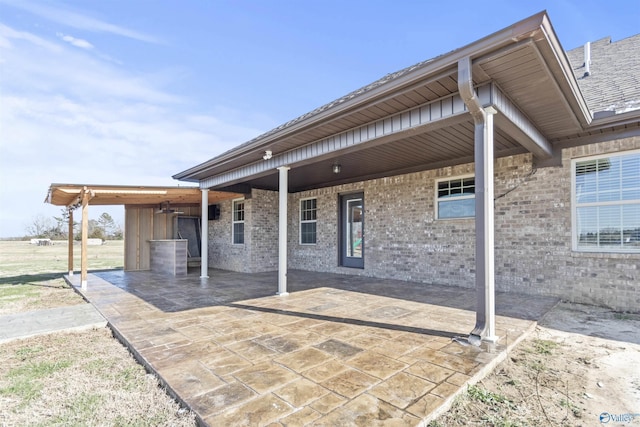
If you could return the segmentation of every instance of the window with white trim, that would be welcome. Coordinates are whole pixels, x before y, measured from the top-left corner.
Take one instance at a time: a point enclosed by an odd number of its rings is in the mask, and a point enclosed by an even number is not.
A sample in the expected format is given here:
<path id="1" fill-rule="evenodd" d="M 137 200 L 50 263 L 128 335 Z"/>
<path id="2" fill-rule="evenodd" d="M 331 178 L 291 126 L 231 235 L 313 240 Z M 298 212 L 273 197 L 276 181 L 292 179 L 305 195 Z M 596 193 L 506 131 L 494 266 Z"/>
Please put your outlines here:
<path id="1" fill-rule="evenodd" d="M 244 231 L 245 209 L 245 202 L 243 199 L 233 201 L 232 229 L 232 242 L 235 244 L 244 244 Z"/>
<path id="2" fill-rule="evenodd" d="M 475 179 L 473 175 L 454 178 L 436 181 L 436 219 L 469 218 L 475 216 Z"/>
<path id="3" fill-rule="evenodd" d="M 640 253 L 640 151 L 636 151 L 581 159 L 572 160 L 573 196 L 573 249 L 579 251 L 608 252 L 623 252 Z"/>
<path id="4" fill-rule="evenodd" d="M 302 199 L 300 202 L 300 244 L 316 244 L 316 235 L 317 215 L 316 217 L 317 202 L 317 198 L 312 198 L 308 199 Z"/>

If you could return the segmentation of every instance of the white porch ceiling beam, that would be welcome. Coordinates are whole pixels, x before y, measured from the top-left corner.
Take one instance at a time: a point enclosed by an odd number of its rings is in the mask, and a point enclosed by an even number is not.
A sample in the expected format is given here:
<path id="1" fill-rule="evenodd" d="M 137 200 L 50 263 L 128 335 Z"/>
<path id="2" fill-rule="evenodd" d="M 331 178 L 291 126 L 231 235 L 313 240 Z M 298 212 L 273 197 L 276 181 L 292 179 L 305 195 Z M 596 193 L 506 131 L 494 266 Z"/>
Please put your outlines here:
<path id="1" fill-rule="evenodd" d="M 211 188 L 240 182 L 247 178 L 259 177 L 271 173 L 279 167 L 287 165 L 292 167 L 328 156 L 343 150 L 357 150 L 378 142 L 382 143 L 401 138 L 403 133 L 413 133 L 427 131 L 431 128 L 446 126 L 448 122 L 456 118 L 463 118 L 468 110 L 458 92 L 450 95 L 406 110 L 382 119 L 354 128 L 283 153 L 274 153 L 271 157 L 200 181 L 200 188 Z M 494 83 L 490 82 L 476 88 L 480 104 L 484 107 L 493 106 L 505 116 L 500 123 L 506 132 L 538 157 L 547 158 L 551 156 L 551 146 L 533 124 L 501 90 Z"/>

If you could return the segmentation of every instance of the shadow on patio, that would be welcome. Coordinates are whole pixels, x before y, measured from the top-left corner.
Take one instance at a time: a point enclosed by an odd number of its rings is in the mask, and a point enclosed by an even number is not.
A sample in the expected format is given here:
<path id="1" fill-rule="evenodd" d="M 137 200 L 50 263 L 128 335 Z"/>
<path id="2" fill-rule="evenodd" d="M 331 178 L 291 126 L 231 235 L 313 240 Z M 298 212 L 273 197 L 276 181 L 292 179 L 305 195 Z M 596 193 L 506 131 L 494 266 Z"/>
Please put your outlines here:
<path id="1" fill-rule="evenodd" d="M 145 272 L 126 273 L 121 271 L 100 272 L 90 275 L 87 290 L 81 293 L 104 314 L 115 333 L 149 369 L 155 371 L 173 394 L 196 412 L 203 425 L 370 425 L 375 424 L 416 425 L 445 409 L 466 384 L 480 379 L 505 357 L 506 350 L 517 343 L 555 303 L 555 299 L 501 293 L 497 295 L 497 330 L 500 340 L 498 345 L 464 346 L 451 340 L 456 336 L 466 336 L 475 324 L 475 290 L 344 275 L 298 271 L 289 271 L 289 296 L 276 297 L 277 273 L 245 274 L 211 269 L 209 279 L 200 279 L 198 273 L 176 278 Z M 77 287 L 77 277 L 70 280 Z"/>
<path id="2" fill-rule="evenodd" d="M 164 312 L 174 312 L 227 304 L 243 300 L 274 296 L 277 290 L 277 272 L 256 273 L 252 274 L 210 269 L 208 279 L 199 279 L 200 270 L 191 268 L 187 276 L 175 277 L 149 272 L 125 272 L 121 270 L 106 270 L 93 273 L 112 284 L 140 298 Z M 291 293 L 323 287 L 335 289 L 454 308 L 475 311 L 475 290 L 455 287 L 358 276 L 295 270 L 288 270 L 288 291 Z M 528 320 L 536 320 L 558 300 L 553 298 L 535 297 L 496 292 L 496 314 Z M 316 311 L 322 311 L 324 307 L 318 306 Z"/>

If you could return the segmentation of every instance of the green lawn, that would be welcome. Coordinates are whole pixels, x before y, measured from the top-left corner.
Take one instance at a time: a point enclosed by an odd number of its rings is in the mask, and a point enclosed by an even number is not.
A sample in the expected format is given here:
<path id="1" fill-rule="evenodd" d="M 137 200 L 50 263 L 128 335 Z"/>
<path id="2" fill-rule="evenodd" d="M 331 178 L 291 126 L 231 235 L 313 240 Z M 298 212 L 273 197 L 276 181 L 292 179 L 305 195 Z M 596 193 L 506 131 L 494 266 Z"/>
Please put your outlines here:
<path id="1" fill-rule="evenodd" d="M 82 298 L 74 292 L 69 292 L 69 288 L 62 276 L 68 272 L 67 251 L 68 247 L 66 241 L 55 241 L 53 245 L 47 246 L 38 246 L 22 241 L 0 241 L 0 315 L 15 313 L 30 310 L 48 308 L 78 304 L 83 302 Z M 89 270 L 122 268 L 124 259 L 124 241 L 109 241 L 105 244 L 100 246 L 89 246 L 88 251 Z M 80 267 L 80 245 L 76 243 L 74 247 L 74 270 L 78 271 Z"/>
<path id="2" fill-rule="evenodd" d="M 54 241 L 52 245 L 46 246 L 33 245 L 26 241 L 0 241 L 0 284 L 6 284 L 9 280 L 18 281 L 21 277 L 38 275 L 44 278 L 56 277 L 67 272 L 68 266 L 68 245 L 66 241 Z M 123 268 L 124 260 L 124 241 L 108 241 L 100 246 L 88 246 L 88 270 L 94 270 L 118 268 Z M 79 243 L 74 243 L 74 270 L 79 272 L 81 251 Z"/>

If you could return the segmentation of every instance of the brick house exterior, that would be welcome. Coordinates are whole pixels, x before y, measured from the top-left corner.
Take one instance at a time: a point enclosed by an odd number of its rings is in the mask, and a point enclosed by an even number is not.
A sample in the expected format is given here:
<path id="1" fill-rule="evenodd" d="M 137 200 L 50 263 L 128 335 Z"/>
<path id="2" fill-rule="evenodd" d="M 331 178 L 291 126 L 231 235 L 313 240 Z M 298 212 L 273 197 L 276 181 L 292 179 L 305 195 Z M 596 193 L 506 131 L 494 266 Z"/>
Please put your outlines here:
<path id="1" fill-rule="evenodd" d="M 366 181 L 291 194 L 289 198 L 289 267 L 295 269 L 361 275 L 464 287 L 474 287 L 474 225 L 472 219 L 434 220 L 434 182 L 437 177 L 463 175 L 473 171 L 472 163 L 459 166 Z M 557 296 L 570 301 L 607 306 L 618 310 L 637 311 L 640 300 L 640 255 L 624 253 L 608 254 L 571 251 L 571 159 L 587 155 L 611 153 L 633 149 L 640 150 L 640 136 L 563 150 L 563 166 L 534 169 L 531 156 L 526 154 L 496 159 L 496 211 L 496 290 L 529 294 Z M 251 198 L 246 201 L 249 206 L 247 220 L 250 231 L 246 245 L 232 245 L 231 240 L 231 202 L 223 203 L 220 220 L 209 222 L 210 267 L 252 273 L 277 270 L 277 192 L 253 189 Z M 364 189 L 367 221 L 367 257 L 364 270 L 340 267 L 337 261 L 337 195 Z M 318 242 L 314 245 L 299 244 L 299 199 L 314 197 L 318 200 Z M 398 211 L 397 206 L 406 206 Z"/>
<path id="2" fill-rule="evenodd" d="M 592 63 L 586 76 L 582 47 L 565 53 L 574 74 L 565 78 L 580 88 L 576 103 L 583 99 L 593 119 L 592 124 L 582 124 L 560 136 L 554 136 L 554 122 L 532 121 L 553 147 L 553 154 L 546 158 L 529 150 L 511 149 L 496 153 L 493 178 L 495 290 L 527 294 L 556 296 L 569 301 L 607 306 L 617 310 L 638 312 L 640 306 L 640 236 L 636 244 L 634 226 L 640 235 L 640 194 L 640 163 L 640 40 L 640 35 L 616 42 L 604 38 L 590 45 Z M 473 215 L 438 220 L 439 184 L 473 177 L 476 172 L 473 157 L 453 154 L 450 160 L 421 167 L 399 168 L 386 172 L 369 169 L 342 181 L 309 182 L 289 190 L 287 197 L 287 267 L 293 269 L 350 274 L 460 287 L 476 287 L 476 225 Z M 278 270 L 278 232 L 279 192 L 260 177 L 213 185 L 208 178 L 228 172 L 217 170 L 235 154 L 234 150 L 175 177 L 200 182 L 200 187 L 243 192 L 243 244 L 233 244 L 234 201 L 221 202 L 219 219 L 208 222 L 209 267 L 252 273 Z M 623 190 L 633 194 L 618 208 L 626 215 L 620 228 L 621 241 L 610 247 L 598 240 L 596 247 L 588 246 L 586 226 L 577 225 L 587 217 L 576 205 L 576 164 L 584 159 L 610 159 L 624 158 Z M 361 269 L 341 266 L 340 195 L 363 193 L 364 233 L 361 237 L 365 260 Z M 301 243 L 302 200 L 314 200 L 313 217 L 314 243 Z M 482 69 L 508 93 L 507 84 L 499 80 L 503 75 L 487 66 Z M 304 121 L 332 110 L 340 101 L 296 119 Z M 527 99 L 506 93 L 531 118 L 538 113 L 526 110 Z M 339 152 L 322 158 L 323 168 L 334 159 L 349 164 L 347 157 Z M 257 138 L 268 139 L 297 123 L 293 122 Z M 389 83 L 384 81 L 356 93 L 356 97 Z M 292 161 L 290 183 L 299 179 Z M 506 48 L 498 46 L 496 52 L 482 55 L 501 55 Z M 601 116 L 605 122 L 596 129 L 592 126 Z M 255 145 L 260 154 L 270 145 Z M 244 154 L 245 144 L 237 150 L 237 158 Z M 550 105 L 561 101 L 548 95 Z M 547 67 L 554 72 L 555 63 L 547 61 Z M 509 127 L 498 124 L 498 134 Z M 637 174 L 638 184 L 629 183 Z M 479 51 L 484 44 L 479 42 L 475 48 Z M 547 15 L 533 17 L 545 21 Z M 597 231 L 604 237 L 603 225 Z M 310 141 L 320 138 L 312 134 Z"/>

